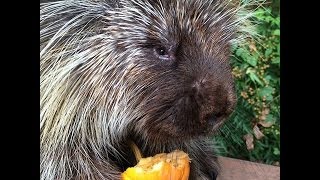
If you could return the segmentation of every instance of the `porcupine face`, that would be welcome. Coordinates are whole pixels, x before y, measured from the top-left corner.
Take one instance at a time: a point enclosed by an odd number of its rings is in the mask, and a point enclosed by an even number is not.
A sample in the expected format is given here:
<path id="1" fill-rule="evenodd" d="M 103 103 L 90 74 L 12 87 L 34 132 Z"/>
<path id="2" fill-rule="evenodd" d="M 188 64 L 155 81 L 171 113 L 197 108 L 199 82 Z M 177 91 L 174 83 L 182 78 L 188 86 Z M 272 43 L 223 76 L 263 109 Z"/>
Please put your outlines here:
<path id="1" fill-rule="evenodd" d="M 155 1 L 150 1 L 150 10 L 147 2 L 143 10 L 139 6 L 143 18 L 139 23 L 145 25 L 140 37 L 134 36 L 126 38 L 131 38 L 139 52 L 132 62 L 137 67 L 128 78 L 132 78 L 129 82 L 136 82 L 131 89 L 135 89 L 137 95 L 136 100 L 135 112 L 140 112 L 134 121 L 135 131 L 148 138 L 161 139 L 160 137 L 185 138 L 212 133 L 233 110 L 235 103 L 235 93 L 229 63 L 229 41 L 232 37 L 232 31 L 228 31 L 232 18 L 226 7 L 222 8 L 215 4 L 220 2 L 194 1 L 164 1 L 160 4 Z M 213 15 L 219 13 L 218 17 Z"/>

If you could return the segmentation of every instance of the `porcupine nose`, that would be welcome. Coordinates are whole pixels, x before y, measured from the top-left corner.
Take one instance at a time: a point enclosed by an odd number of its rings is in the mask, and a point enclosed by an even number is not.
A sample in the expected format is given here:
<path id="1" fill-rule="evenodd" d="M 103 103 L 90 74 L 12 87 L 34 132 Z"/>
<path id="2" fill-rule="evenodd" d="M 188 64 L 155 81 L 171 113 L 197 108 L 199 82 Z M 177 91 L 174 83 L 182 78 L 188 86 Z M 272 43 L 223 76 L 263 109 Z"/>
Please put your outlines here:
<path id="1" fill-rule="evenodd" d="M 226 85 L 222 82 L 217 81 L 213 81 L 209 79 L 202 79 L 194 82 L 191 86 L 194 97 L 195 102 L 199 108 L 199 119 L 201 123 L 207 123 L 212 124 L 223 120 L 230 115 L 235 106 L 236 99 L 235 96 L 234 88 Z"/>

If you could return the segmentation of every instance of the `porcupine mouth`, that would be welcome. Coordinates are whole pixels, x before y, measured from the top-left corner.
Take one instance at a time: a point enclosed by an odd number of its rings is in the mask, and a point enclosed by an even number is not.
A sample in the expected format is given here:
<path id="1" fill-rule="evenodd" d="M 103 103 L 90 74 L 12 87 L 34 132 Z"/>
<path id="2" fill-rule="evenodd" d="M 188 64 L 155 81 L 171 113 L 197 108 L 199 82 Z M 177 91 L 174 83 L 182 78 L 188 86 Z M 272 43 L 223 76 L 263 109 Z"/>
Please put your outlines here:
<path id="1" fill-rule="evenodd" d="M 217 132 L 219 128 L 227 118 L 227 114 L 223 109 L 220 113 L 213 110 L 206 110 L 205 106 L 209 106 L 211 105 L 197 103 L 194 99 L 190 98 L 185 98 L 175 103 L 170 109 L 166 110 L 172 112 L 174 118 L 168 118 L 163 121 L 164 123 L 161 122 L 162 126 L 159 132 L 171 137 L 171 138 L 181 140 L 179 139 L 193 138 L 199 136 L 208 136 L 212 135 Z M 183 100 L 188 102 L 181 103 Z M 212 107 L 208 109 L 213 109 Z"/>
<path id="2" fill-rule="evenodd" d="M 159 142 L 164 141 L 164 142 L 171 141 L 181 141 L 194 138 L 201 136 L 209 136 L 214 135 L 221 126 L 225 120 L 227 116 L 212 113 L 207 115 L 202 119 L 200 119 L 197 114 L 197 117 L 191 115 L 189 116 L 184 116 L 180 114 L 177 114 L 176 117 L 184 117 L 182 118 L 173 119 L 169 118 L 165 119 L 160 123 L 155 125 L 149 126 L 146 130 L 145 136 L 149 138 Z"/>
<path id="3" fill-rule="evenodd" d="M 173 138 L 175 138 L 179 140 L 181 139 L 192 138 L 200 136 L 209 136 L 214 135 L 221 126 L 223 123 L 225 119 L 224 117 L 219 117 L 215 115 L 207 115 L 207 117 L 202 120 L 197 120 L 191 124 L 186 126 L 182 126 L 178 125 L 176 127 L 176 131 L 174 132 L 166 132 Z"/>

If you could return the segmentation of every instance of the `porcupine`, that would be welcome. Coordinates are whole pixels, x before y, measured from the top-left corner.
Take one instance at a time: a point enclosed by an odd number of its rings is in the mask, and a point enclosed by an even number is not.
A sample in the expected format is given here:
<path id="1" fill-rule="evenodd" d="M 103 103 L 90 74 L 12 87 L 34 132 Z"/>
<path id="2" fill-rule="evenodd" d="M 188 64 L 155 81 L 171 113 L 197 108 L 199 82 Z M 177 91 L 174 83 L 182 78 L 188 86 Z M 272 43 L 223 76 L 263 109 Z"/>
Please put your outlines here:
<path id="1" fill-rule="evenodd" d="M 136 163 L 132 152 L 128 144 L 133 141 L 141 150 L 144 156 L 151 156 L 161 152 L 168 152 L 177 149 L 187 152 L 191 159 L 190 179 L 216 179 L 219 168 L 210 137 L 234 109 L 236 98 L 229 60 L 231 46 L 250 34 L 246 29 L 248 18 L 253 13 L 247 12 L 244 5 L 225 0 L 210 0 L 206 1 L 194 0 L 66 0 L 40 3 L 40 81 L 40 174 L 42 180 L 65 179 L 119 179 L 122 171 Z"/>

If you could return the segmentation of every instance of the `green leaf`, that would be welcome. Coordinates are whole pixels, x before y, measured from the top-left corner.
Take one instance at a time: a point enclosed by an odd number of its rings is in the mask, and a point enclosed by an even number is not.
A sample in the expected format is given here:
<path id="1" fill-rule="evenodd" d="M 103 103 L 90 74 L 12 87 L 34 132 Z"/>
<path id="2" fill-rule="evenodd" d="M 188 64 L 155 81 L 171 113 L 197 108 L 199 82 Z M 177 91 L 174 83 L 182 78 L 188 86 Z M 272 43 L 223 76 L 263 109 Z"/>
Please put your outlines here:
<path id="1" fill-rule="evenodd" d="M 258 91 L 258 95 L 262 98 L 264 96 L 266 96 L 267 99 L 269 95 L 270 96 L 271 96 L 273 91 L 273 88 L 268 86 L 269 87 L 264 87 L 259 90 L 261 91 Z"/>
<path id="2" fill-rule="evenodd" d="M 265 19 L 267 20 L 265 21 L 269 23 L 272 22 L 273 18 L 270 16 L 267 16 Z"/>
<path id="3" fill-rule="evenodd" d="M 271 50 L 270 48 L 265 51 L 265 56 L 268 57 L 272 52 L 272 48 Z"/>
<path id="4" fill-rule="evenodd" d="M 276 147 L 274 147 L 273 150 L 273 154 L 276 155 L 280 155 L 280 150 Z"/>
<path id="5" fill-rule="evenodd" d="M 239 47 L 237 45 L 233 44 L 231 46 L 231 51 L 233 52 Z"/>
<path id="6" fill-rule="evenodd" d="M 259 8 L 260 9 L 256 10 L 254 15 L 257 19 L 261 21 L 265 19 L 265 11 L 263 9 Z"/>
<path id="7" fill-rule="evenodd" d="M 271 82 L 269 81 L 273 78 L 269 75 L 267 75 L 263 78 L 268 82 Z"/>
<path id="8" fill-rule="evenodd" d="M 273 31 L 273 35 L 281 36 L 280 35 L 280 29 L 277 29 Z"/>
<path id="9" fill-rule="evenodd" d="M 280 24 L 280 17 L 277 17 L 276 20 L 276 24 L 279 28 Z"/>
<path id="10" fill-rule="evenodd" d="M 240 66 L 240 69 L 246 69 L 250 66 L 248 64 L 244 63 Z"/>
<path id="11" fill-rule="evenodd" d="M 274 124 L 276 119 L 275 119 L 274 115 L 270 113 L 270 114 L 267 115 L 265 121 L 271 123 L 273 123 Z"/>
<path id="12" fill-rule="evenodd" d="M 247 62 L 251 65 L 255 67 L 257 64 L 257 59 L 253 57 L 250 57 L 250 56 L 246 58 L 246 62 Z"/>
<path id="13" fill-rule="evenodd" d="M 255 82 L 262 86 L 263 86 L 263 83 L 262 82 L 258 77 L 255 72 L 256 71 L 251 68 L 248 68 L 246 72 L 246 74 L 248 74 L 252 82 L 253 80 L 254 84 Z"/>
<path id="14" fill-rule="evenodd" d="M 236 51 L 236 55 L 239 56 L 241 56 L 244 51 L 242 48 L 238 48 Z"/>
<path id="15" fill-rule="evenodd" d="M 272 59 L 272 64 L 279 64 L 280 62 L 280 57 L 277 57 Z"/>

